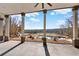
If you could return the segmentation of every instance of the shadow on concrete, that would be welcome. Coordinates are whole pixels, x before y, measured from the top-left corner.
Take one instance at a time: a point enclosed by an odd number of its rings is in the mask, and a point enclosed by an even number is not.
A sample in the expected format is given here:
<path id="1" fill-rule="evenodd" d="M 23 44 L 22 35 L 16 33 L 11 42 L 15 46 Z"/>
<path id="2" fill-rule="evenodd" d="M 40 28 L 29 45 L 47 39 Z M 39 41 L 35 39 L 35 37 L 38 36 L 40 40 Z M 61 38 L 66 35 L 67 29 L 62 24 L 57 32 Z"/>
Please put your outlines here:
<path id="1" fill-rule="evenodd" d="M 45 55 L 48 56 L 50 56 L 49 51 L 47 45 L 47 43 L 46 38 L 43 38 L 43 46 L 45 51 Z"/>
<path id="2" fill-rule="evenodd" d="M 23 43 L 20 43 L 18 44 L 6 51 L 1 54 L 0 55 L 1 56 L 5 55 L 6 54 L 15 48 L 22 44 Z"/>
<path id="3" fill-rule="evenodd" d="M 45 55 L 48 56 L 50 56 L 48 49 L 48 47 L 47 46 L 43 46 L 45 51 Z"/>

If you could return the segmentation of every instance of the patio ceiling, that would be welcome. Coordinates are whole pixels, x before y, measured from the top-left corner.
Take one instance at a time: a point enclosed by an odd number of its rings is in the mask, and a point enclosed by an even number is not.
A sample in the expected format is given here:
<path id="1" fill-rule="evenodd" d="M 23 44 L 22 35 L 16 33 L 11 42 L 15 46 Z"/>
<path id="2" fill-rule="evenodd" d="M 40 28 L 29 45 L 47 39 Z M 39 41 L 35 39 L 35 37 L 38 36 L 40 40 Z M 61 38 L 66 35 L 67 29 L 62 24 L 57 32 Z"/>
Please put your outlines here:
<path id="1" fill-rule="evenodd" d="M 42 10 L 41 4 L 40 4 L 36 7 L 34 7 L 35 3 L 0 3 L 0 15 L 11 14 L 18 14 L 22 12 L 27 12 L 25 13 L 30 12 L 38 11 Z M 48 6 L 50 5 L 45 4 L 45 9 L 59 9 L 63 8 L 72 7 L 78 5 L 79 5 L 79 3 L 51 3 L 52 5 L 52 7 Z"/>

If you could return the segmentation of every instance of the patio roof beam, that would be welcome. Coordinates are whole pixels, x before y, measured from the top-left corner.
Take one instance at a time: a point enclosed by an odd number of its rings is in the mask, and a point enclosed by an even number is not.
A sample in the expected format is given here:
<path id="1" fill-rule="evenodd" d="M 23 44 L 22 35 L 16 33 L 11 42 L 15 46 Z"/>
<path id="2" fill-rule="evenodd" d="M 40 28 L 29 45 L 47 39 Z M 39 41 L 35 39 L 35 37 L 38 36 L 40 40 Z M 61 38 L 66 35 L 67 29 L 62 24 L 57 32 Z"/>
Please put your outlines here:
<path id="1" fill-rule="evenodd" d="M 63 7 L 65 8 L 61 8 L 51 9 L 47 9 L 47 11 L 55 10 L 62 9 L 71 8 L 73 7 Z M 23 13 L 31 13 L 38 12 L 42 12 L 44 10 L 41 10 L 37 11 L 25 12 Z M 16 13 L 14 14 L 7 14 L 10 15 L 17 15 L 22 13 Z"/>

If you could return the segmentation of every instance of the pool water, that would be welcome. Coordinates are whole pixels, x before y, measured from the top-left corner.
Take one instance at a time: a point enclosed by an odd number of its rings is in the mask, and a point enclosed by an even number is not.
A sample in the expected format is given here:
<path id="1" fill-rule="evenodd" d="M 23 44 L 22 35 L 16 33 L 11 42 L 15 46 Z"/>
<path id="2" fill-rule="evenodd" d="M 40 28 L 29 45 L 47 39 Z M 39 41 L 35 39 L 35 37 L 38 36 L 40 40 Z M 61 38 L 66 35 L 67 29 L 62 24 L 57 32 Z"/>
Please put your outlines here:
<path id="1" fill-rule="evenodd" d="M 56 38 L 58 40 L 63 40 L 66 39 L 62 37 L 60 38 L 52 36 L 46 36 L 46 39 L 52 40 Z M 40 37 L 40 39 L 44 37 L 45 36 L 38 36 L 39 39 Z"/>

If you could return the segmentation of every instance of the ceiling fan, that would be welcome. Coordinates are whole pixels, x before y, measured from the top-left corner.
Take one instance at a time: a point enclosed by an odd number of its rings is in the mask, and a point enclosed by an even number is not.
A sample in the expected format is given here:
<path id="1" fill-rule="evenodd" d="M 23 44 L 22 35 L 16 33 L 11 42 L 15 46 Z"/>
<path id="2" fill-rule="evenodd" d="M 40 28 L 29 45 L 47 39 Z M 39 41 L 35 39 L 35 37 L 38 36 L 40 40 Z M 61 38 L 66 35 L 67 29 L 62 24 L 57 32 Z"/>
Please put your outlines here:
<path id="1" fill-rule="evenodd" d="M 50 3 L 45 3 L 48 5 L 51 7 L 52 7 L 52 4 Z M 36 3 L 34 7 L 36 7 L 40 4 L 39 3 Z M 42 5 L 42 10 L 44 7 L 44 3 L 41 3 Z"/>

